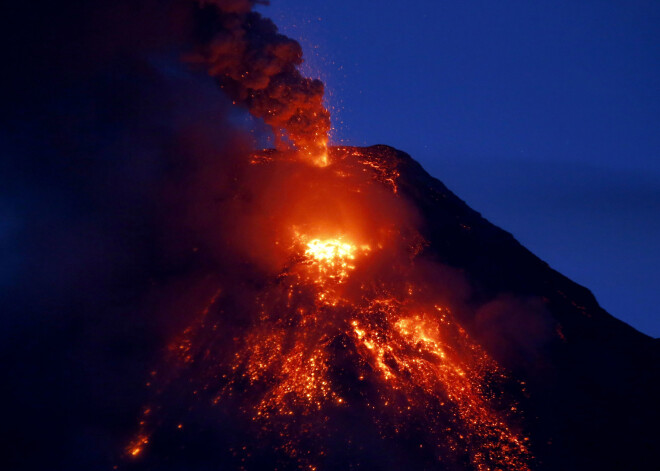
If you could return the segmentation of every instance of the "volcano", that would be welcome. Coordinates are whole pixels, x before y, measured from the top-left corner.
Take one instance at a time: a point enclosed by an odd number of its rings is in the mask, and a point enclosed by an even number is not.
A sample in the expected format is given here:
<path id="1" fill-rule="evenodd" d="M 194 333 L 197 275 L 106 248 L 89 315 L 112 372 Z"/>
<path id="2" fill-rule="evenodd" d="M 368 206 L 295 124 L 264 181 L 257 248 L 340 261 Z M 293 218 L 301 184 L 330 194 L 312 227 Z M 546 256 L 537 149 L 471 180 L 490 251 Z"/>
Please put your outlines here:
<path id="1" fill-rule="evenodd" d="M 406 154 L 390 147 L 327 147 L 342 132 L 321 79 L 307 76 L 302 46 L 260 13 L 267 0 L 94 0 L 86 2 L 5 2 L 5 93 L 0 221 L 3 396 L 5 410 L 2 470 L 143 470 L 170 471 L 237 470 L 643 470 L 658 467 L 659 342 L 640 333 L 602 310 L 590 292 L 550 268 L 505 232 L 485 220 Z M 490 59 L 479 70 L 478 88 L 496 92 Z M 386 43 L 377 44 L 388 67 L 408 67 L 394 62 Z M 427 61 L 423 49 L 400 49 L 414 62 Z M 429 101 L 440 87 L 452 90 L 452 81 L 436 80 Z M 478 31 L 490 34 L 478 15 L 469 15 Z M 443 48 L 462 41 L 462 34 L 436 45 Z M 537 55 L 525 54 L 531 67 L 538 70 Z M 344 75 L 331 61 L 325 72 Z M 555 116 L 539 101 L 540 116 Z M 380 28 L 385 38 L 399 24 Z M 291 11 L 296 23 L 309 21 Z M 416 88 L 417 80 L 396 87 Z M 402 97 L 383 95 L 383 103 Z M 449 136 L 429 136 L 436 143 Z"/>
<path id="2" fill-rule="evenodd" d="M 161 364 L 155 365 L 148 382 L 153 398 L 144 408 L 137 435 L 128 445 L 123 469 L 356 469 L 521 470 L 649 469 L 657 459 L 660 344 L 603 311 L 589 290 L 564 277 L 518 243 L 513 236 L 484 219 L 405 153 L 379 144 L 371 147 L 330 147 L 330 165 L 315 168 L 282 151 L 265 151 L 253 155 L 243 180 L 218 207 L 233 223 L 232 252 L 246 253 L 191 323 L 172 341 Z"/>

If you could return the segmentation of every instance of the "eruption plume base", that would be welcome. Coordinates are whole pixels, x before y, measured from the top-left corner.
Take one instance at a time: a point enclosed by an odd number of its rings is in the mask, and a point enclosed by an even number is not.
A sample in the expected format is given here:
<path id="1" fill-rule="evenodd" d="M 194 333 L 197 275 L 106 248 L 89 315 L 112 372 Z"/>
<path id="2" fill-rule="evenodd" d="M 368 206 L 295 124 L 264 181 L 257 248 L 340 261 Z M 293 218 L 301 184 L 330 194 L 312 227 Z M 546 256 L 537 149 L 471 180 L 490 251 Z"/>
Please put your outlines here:
<path id="1" fill-rule="evenodd" d="M 256 3 L 265 3 L 248 0 L 215 0 L 211 1 L 199 1 L 198 17 L 200 36 L 196 52 L 188 57 L 190 62 L 202 65 L 236 104 L 246 107 L 253 116 L 261 119 L 272 128 L 276 139 L 276 146 L 282 151 L 290 142 L 302 158 L 320 167 L 329 165 L 327 145 L 330 128 L 330 115 L 323 103 L 324 85 L 320 80 L 303 77 L 298 67 L 303 63 L 302 48 L 296 41 L 279 33 L 273 22 L 251 10 Z"/>

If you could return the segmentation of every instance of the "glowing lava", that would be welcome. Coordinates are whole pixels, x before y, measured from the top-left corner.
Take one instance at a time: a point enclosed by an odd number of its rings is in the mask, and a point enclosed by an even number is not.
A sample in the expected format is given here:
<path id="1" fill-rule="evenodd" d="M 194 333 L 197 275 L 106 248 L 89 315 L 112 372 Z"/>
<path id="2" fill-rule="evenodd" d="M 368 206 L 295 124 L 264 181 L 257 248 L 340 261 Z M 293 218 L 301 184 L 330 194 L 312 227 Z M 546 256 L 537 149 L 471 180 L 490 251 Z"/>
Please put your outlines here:
<path id="1" fill-rule="evenodd" d="M 311 158 L 312 162 L 317 166 L 322 168 L 330 165 L 330 161 L 327 149 L 327 143 L 324 141 L 320 146 L 322 150 L 314 155 L 316 156 Z"/>
<path id="2" fill-rule="evenodd" d="M 188 328 L 170 349 L 170 383 L 193 404 L 217 407 L 233 403 L 234 420 L 246 420 L 253 429 L 250 434 L 290 461 L 282 467 L 322 468 L 326 458 L 354 449 L 359 457 L 363 430 L 373 430 L 384 449 L 401 447 L 401 453 L 418 453 L 430 469 L 527 470 L 531 459 L 526 439 L 510 425 L 518 405 L 497 392 L 511 382 L 506 373 L 465 331 L 438 293 L 439 283 L 418 270 L 419 234 L 403 219 L 398 226 L 376 220 L 367 239 L 342 230 L 303 230 L 304 225 L 282 228 L 290 237 L 287 262 L 280 273 L 258 288 L 253 300 L 240 299 L 246 312 L 235 312 L 231 289 L 211 301 L 196 323 Z M 362 157 L 349 161 L 338 159 L 323 171 L 340 183 L 358 175 L 363 185 L 355 189 L 355 195 L 373 195 L 364 201 L 395 207 L 398 201 L 395 169 L 383 176 L 385 165 Z M 253 451 L 247 445 L 231 447 L 241 467 L 249 469 Z M 138 455 L 149 440 L 144 427 L 128 453 Z M 382 188 L 387 189 L 390 200 L 382 201 Z M 181 417 L 172 418 L 172 429 L 181 422 Z M 362 227 L 354 221 L 348 221 L 347 227 Z M 355 201 L 341 201 L 341 205 L 359 204 Z M 342 214 L 370 214 L 345 210 Z M 259 165 L 278 165 L 268 160 Z"/>
<path id="3" fill-rule="evenodd" d="M 318 276 L 315 283 L 323 284 L 330 280 L 341 284 L 348 278 L 349 272 L 355 269 L 354 261 L 359 254 L 365 254 L 371 250 L 370 246 L 365 244 L 358 246 L 348 242 L 342 237 L 324 239 L 316 238 L 309 240 L 306 236 L 297 235 L 298 240 L 305 244 L 304 257 L 304 263 L 310 265 L 316 269 Z"/>
<path id="4" fill-rule="evenodd" d="M 316 261 L 334 268 L 337 264 L 344 268 L 347 267 L 347 260 L 351 260 L 355 258 L 354 253 L 356 249 L 354 245 L 342 242 L 342 239 L 326 239 L 328 240 L 313 239 L 308 243 L 305 251 L 305 255 Z"/>

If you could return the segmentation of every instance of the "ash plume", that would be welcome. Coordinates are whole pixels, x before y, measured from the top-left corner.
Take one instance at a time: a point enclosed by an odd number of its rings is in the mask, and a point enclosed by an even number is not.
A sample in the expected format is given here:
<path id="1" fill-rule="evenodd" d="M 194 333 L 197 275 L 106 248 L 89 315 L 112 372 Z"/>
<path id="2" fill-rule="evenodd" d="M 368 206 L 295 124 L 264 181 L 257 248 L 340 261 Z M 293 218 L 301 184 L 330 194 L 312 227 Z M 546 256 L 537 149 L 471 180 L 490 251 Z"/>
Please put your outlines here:
<path id="1" fill-rule="evenodd" d="M 197 17 L 198 37 L 197 51 L 189 59 L 194 62 L 204 65 L 209 73 L 234 102 L 246 107 L 256 117 L 263 119 L 274 130 L 277 148 L 286 148 L 288 140 L 305 157 L 321 162 L 325 160 L 327 141 L 330 128 L 330 114 L 323 104 L 324 84 L 319 80 L 304 77 L 298 68 L 303 62 L 301 46 L 298 42 L 279 33 L 275 23 L 251 10 L 255 4 L 267 4 L 267 1 L 243 0 L 208 0 L 199 2 L 199 9 Z"/>

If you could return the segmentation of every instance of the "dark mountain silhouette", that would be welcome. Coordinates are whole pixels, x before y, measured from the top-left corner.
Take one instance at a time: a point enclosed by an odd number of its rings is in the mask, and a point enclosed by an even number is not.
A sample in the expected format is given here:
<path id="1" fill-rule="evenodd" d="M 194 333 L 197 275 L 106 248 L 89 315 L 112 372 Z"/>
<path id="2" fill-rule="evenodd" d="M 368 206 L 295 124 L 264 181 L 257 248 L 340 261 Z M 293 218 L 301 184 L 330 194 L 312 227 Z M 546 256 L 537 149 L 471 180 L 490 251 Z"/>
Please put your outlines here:
<path id="1" fill-rule="evenodd" d="M 252 288 L 234 287 L 209 306 L 210 316 L 188 328 L 172 349 L 182 351 L 167 367 L 176 372 L 165 376 L 163 392 L 149 408 L 161 416 L 131 446 L 138 458 L 125 464 L 138 469 L 213 469 L 217 467 L 256 469 L 469 469 L 608 470 L 651 469 L 657 458 L 659 377 L 660 343 L 644 335 L 604 311 L 590 292 L 557 272 L 518 243 L 513 236 L 485 220 L 403 152 L 381 145 L 364 148 L 344 147 L 331 148 L 332 165 L 343 175 L 370 175 L 360 193 L 378 194 L 377 204 L 394 205 L 374 189 L 392 194 L 418 212 L 416 225 L 424 242 L 416 248 L 409 267 L 397 254 L 377 263 L 376 275 L 356 271 L 352 277 L 363 280 L 357 297 L 349 287 L 332 302 L 314 300 L 319 292 L 335 295 L 323 282 L 307 289 L 294 261 L 275 277 L 243 277 Z M 442 293 L 452 310 L 415 316 L 433 293 Z M 396 288 L 410 280 L 428 287 L 409 299 Z M 257 160 L 267 168 L 283 158 L 281 153 L 266 152 Z M 331 385 L 326 389 L 314 382 L 321 376 Z M 373 279 L 381 280 L 376 288 L 364 288 Z M 293 306 L 304 315 L 286 314 Z M 175 432 L 182 422 L 187 432 Z M 304 286 L 291 294 L 288 287 Z M 420 269 L 427 265 L 443 269 Z M 403 228 L 399 237 L 409 237 Z"/>
<path id="2" fill-rule="evenodd" d="M 550 314 L 555 334 L 541 344 L 520 346 L 531 333 L 527 331 L 533 320 L 518 317 L 513 325 L 494 326 L 501 343 L 513 343 L 502 348 L 509 351 L 500 356 L 511 370 L 528 382 L 527 425 L 540 469 L 584 470 L 589 469 L 651 469 L 658 462 L 659 418 L 657 399 L 660 395 L 660 341 L 642 334 L 602 309 L 590 291 L 558 273 L 516 241 L 512 235 L 488 222 L 428 173 L 407 154 L 385 146 L 373 146 L 368 151 L 388 156 L 401 172 L 400 189 L 424 213 L 424 235 L 430 242 L 426 254 L 444 263 L 462 270 L 477 289 L 477 296 L 486 300 L 505 292 L 520 297 L 540 297 Z"/>

